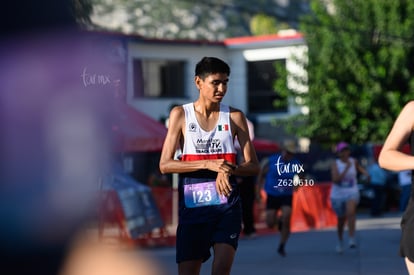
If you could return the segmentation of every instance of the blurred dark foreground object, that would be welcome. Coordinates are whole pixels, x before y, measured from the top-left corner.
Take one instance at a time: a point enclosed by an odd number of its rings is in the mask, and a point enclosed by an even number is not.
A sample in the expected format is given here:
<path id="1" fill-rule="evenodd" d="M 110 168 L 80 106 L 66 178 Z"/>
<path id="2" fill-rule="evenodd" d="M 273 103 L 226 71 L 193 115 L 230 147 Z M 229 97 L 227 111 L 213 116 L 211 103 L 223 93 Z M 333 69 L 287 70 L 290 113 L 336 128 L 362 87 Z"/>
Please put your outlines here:
<path id="1" fill-rule="evenodd" d="M 113 87 L 100 85 L 85 86 L 81 78 L 85 66 L 92 72 L 96 70 L 110 76 L 116 75 L 98 48 L 92 48 L 89 37 L 75 32 L 41 34 L 25 38 L 17 37 L 0 44 L 0 81 L 1 85 L 0 102 L 0 128 L 2 132 L 0 139 L 0 274 L 57 274 L 73 236 L 88 222 L 96 208 L 96 201 L 99 179 L 102 174 L 108 173 L 111 154 L 111 127 Z"/>

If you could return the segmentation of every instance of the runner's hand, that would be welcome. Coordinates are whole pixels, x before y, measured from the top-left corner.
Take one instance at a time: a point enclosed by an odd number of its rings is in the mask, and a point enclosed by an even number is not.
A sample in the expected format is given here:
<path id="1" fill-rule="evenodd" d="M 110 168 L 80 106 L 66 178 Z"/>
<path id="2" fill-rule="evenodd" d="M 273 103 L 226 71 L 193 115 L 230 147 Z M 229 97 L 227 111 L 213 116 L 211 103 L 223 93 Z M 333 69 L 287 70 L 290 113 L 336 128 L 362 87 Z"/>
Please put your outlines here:
<path id="1" fill-rule="evenodd" d="M 229 196 L 232 190 L 232 188 L 229 180 L 230 174 L 226 173 L 221 173 L 219 172 L 216 179 L 216 189 L 219 195 L 224 195 L 227 197 Z"/>
<path id="2" fill-rule="evenodd" d="M 236 166 L 233 164 L 223 159 L 216 159 L 214 160 L 208 160 L 207 165 L 207 169 L 214 171 L 219 173 L 232 174 L 232 173 Z"/>

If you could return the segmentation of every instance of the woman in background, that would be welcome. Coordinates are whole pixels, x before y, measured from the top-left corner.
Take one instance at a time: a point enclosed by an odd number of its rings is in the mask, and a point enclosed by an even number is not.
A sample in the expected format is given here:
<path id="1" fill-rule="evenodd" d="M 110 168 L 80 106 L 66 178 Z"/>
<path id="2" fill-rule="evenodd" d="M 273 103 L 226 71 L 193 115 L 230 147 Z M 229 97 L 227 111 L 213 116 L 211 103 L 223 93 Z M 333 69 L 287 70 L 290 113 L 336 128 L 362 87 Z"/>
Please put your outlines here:
<path id="1" fill-rule="evenodd" d="M 344 142 L 339 142 L 336 147 L 336 153 L 338 154 L 338 158 L 333 163 L 331 167 L 331 175 L 333 183 L 330 196 L 332 206 L 337 216 L 338 221 L 337 224 L 338 244 L 335 250 L 339 253 L 343 253 L 343 234 L 346 221 L 348 225 L 349 245 L 350 249 L 356 247 L 355 237 L 356 215 L 357 204 L 358 205 L 360 197 L 357 182 L 357 172 L 364 174 L 369 180 L 369 173 L 359 164 L 357 160 L 351 157 L 351 151 L 348 143 Z"/>

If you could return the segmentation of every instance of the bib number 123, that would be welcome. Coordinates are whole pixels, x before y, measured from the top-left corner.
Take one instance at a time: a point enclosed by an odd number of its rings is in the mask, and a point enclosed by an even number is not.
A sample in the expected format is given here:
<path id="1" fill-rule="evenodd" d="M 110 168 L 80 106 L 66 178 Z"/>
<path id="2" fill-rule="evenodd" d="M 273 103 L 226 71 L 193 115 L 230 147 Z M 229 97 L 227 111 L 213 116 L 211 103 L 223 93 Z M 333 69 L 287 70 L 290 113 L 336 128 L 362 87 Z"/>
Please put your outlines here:
<path id="1" fill-rule="evenodd" d="M 191 184 L 184 185 L 184 195 L 185 203 L 186 207 L 191 208 L 212 205 L 217 205 L 227 203 L 227 198 L 223 195 L 219 195 L 216 190 L 216 186 L 214 181 L 210 182 L 205 182 L 201 183 Z"/>

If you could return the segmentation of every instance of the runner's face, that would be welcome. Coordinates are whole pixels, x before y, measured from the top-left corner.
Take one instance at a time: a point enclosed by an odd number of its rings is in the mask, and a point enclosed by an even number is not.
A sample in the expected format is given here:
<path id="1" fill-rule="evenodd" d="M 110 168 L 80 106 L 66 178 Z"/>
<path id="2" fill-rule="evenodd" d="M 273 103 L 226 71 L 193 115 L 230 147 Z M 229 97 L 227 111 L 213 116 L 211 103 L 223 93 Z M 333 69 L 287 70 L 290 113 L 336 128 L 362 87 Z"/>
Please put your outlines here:
<path id="1" fill-rule="evenodd" d="M 350 155 L 350 150 L 349 148 L 345 148 L 339 152 L 339 156 L 342 158 L 348 158 Z"/>
<path id="2" fill-rule="evenodd" d="M 225 95 L 227 90 L 228 75 L 224 73 L 218 73 L 214 74 L 209 74 L 203 81 L 198 75 L 195 79 L 196 85 L 200 92 L 200 96 L 210 100 L 213 102 L 221 102 Z"/>

